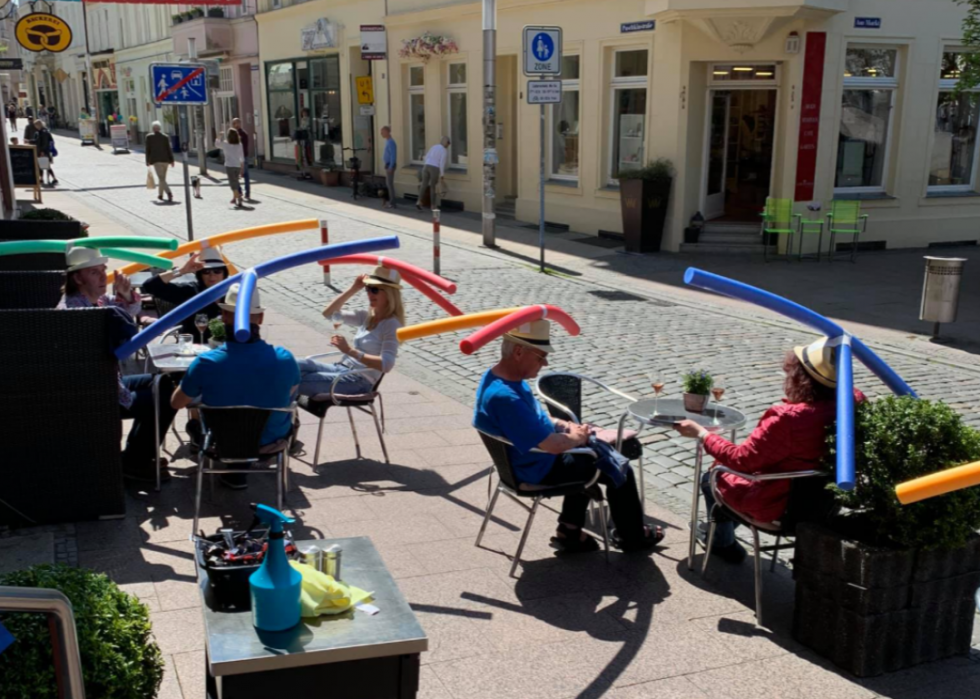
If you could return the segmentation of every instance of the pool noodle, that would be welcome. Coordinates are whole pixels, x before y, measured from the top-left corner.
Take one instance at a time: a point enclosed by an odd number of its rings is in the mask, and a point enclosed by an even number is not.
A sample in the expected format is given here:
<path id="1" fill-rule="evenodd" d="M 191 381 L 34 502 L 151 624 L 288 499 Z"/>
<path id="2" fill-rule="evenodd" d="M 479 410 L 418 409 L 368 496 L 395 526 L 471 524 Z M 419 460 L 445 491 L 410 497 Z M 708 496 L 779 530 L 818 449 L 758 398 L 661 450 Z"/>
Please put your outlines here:
<path id="1" fill-rule="evenodd" d="M 561 324 L 571 335 L 576 336 L 581 332 L 577 323 L 564 311 L 558 307 L 551 305 L 537 305 L 523 308 L 495 321 L 475 332 L 460 342 L 460 348 L 463 353 L 469 355 L 474 353 L 491 341 L 520 326 L 537 320 L 544 319 Z"/>
<path id="2" fill-rule="evenodd" d="M 150 254 L 127 250 L 119 248 L 99 248 L 99 253 L 104 256 L 114 259 L 145 264 L 155 265 L 157 261 L 167 261 L 162 258 Z"/>
<path id="3" fill-rule="evenodd" d="M 477 327 L 481 327 L 521 309 L 523 307 L 512 307 L 514 308 L 498 309 L 473 313 L 435 320 L 404 327 L 397 330 L 397 336 L 400 343 L 433 335 L 442 334 Z"/>
<path id="4" fill-rule="evenodd" d="M 837 422 L 837 436 L 836 443 L 837 461 L 836 476 L 837 486 L 844 491 L 852 491 L 855 486 L 855 448 L 854 441 L 855 427 L 854 423 L 855 407 L 853 381 L 853 366 L 852 349 L 849 336 L 845 336 L 843 341 L 838 348 L 836 369 L 837 377 L 836 402 Z"/>
<path id="5" fill-rule="evenodd" d="M 902 483 L 896 486 L 895 491 L 901 504 L 906 505 L 959 490 L 980 485 L 980 460 L 947 469 Z"/>
<path id="6" fill-rule="evenodd" d="M 330 260 L 330 266 L 345 264 L 365 264 L 380 265 L 404 273 L 411 274 L 423 280 L 429 284 L 449 294 L 454 294 L 457 288 L 455 283 L 419 267 L 399 260 L 382 256 L 370 255 L 352 255 Z"/>
<path id="7" fill-rule="evenodd" d="M 464 315 L 461 309 L 460 309 L 436 290 L 429 286 L 426 282 L 410 273 L 405 272 L 401 274 L 405 281 L 435 303 L 452 316 L 456 317 Z"/>
<path id="8" fill-rule="evenodd" d="M 138 248 L 171 249 L 176 248 L 176 240 L 165 238 L 107 236 L 96 238 L 82 238 L 71 240 L 33 240 L 0 242 L 0 256 L 37 253 L 66 253 L 70 247 L 87 247 L 91 248 L 112 247 L 134 247 Z M 92 241 L 97 244 L 86 244 Z"/>

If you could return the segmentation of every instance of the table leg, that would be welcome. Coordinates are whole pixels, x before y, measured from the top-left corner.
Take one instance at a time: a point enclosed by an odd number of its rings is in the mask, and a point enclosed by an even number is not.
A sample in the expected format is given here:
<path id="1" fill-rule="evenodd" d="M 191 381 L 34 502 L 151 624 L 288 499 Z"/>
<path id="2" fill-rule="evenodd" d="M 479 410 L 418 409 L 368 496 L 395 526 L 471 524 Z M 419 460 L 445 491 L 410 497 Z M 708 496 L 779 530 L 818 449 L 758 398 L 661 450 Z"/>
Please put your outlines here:
<path id="1" fill-rule="evenodd" d="M 692 497 L 688 562 L 688 569 L 693 571 L 693 561 L 696 550 L 699 518 L 700 486 L 703 460 L 703 446 L 701 440 L 698 440 L 697 445 L 694 480 Z"/>
<path id="2" fill-rule="evenodd" d="M 160 417 L 159 394 L 159 385 L 162 375 L 161 373 L 154 376 L 152 388 L 155 418 L 154 422 L 155 438 L 155 461 L 156 481 L 155 490 L 161 491 L 161 480 L 160 429 L 159 425 Z"/>

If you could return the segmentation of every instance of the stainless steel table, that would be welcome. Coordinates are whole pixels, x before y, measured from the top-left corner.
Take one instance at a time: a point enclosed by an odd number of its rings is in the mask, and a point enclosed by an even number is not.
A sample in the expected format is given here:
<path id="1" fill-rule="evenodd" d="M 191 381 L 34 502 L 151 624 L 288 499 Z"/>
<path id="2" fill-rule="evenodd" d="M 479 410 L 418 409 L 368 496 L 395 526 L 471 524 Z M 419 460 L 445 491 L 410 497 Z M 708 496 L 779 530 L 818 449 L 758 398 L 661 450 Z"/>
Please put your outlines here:
<path id="1" fill-rule="evenodd" d="M 738 429 L 745 425 L 746 419 L 745 415 L 732 408 L 712 402 L 702 413 L 690 412 L 685 409 L 682 399 L 660 399 L 658 404 L 654 399 L 645 399 L 631 404 L 620 420 L 618 430 L 617 449 L 621 445 L 624 426 L 628 419 L 632 419 L 637 425 L 638 432 L 647 426 L 673 426 L 674 423 L 687 419 L 693 420 L 713 433 L 730 432 L 731 441 L 737 440 Z M 698 541 L 697 537 L 699 520 L 700 488 L 703 463 L 703 445 L 699 439 L 697 444 L 690 524 L 691 528 L 688 555 L 688 569 L 693 569 L 693 559 Z"/>
<path id="2" fill-rule="evenodd" d="M 361 611 L 351 610 L 339 616 L 304 619 L 293 629 L 274 633 L 257 631 L 252 624 L 251 611 L 226 611 L 216 608 L 203 569 L 198 570 L 205 626 L 208 695 L 210 699 L 245 699 L 292 696 L 298 697 L 333 696 L 348 699 L 410 699 L 416 697 L 419 681 L 420 654 L 428 649 L 427 637 L 368 537 L 296 542 L 300 546 L 313 543 L 325 547 L 338 543 L 343 549 L 342 574 L 344 581 L 374 593 L 372 604 L 381 610 L 373 617 Z"/>
<path id="3" fill-rule="evenodd" d="M 155 423 L 156 491 L 161 489 L 161 445 L 159 426 L 160 419 L 159 408 L 159 385 L 161 377 L 165 374 L 180 373 L 185 373 L 190 365 L 198 355 L 210 350 L 207 345 L 193 344 L 194 355 L 177 355 L 178 344 L 152 343 L 146 346 L 148 365 L 154 370 L 150 372 L 155 374 L 152 388 L 155 408 Z"/>

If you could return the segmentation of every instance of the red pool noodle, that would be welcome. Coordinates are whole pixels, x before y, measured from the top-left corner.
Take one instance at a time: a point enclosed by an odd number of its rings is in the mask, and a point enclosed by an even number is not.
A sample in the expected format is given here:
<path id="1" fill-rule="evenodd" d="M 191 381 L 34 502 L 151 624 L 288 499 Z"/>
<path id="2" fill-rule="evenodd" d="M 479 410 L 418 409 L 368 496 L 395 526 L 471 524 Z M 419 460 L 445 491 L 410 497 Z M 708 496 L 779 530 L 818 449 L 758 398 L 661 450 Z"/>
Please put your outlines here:
<path id="1" fill-rule="evenodd" d="M 455 283 L 442 277 L 410 264 L 390 257 L 367 254 L 353 254 L 330 260 L 330 265 L 351 264 L 365 264 L 376 265 L 381 264 L 390 269 L 394 269 L 404 274 L 410 274 L 447 293 L 454 294 L 457 288 Z"/>
<path id="2" fill-rule="evenodd" d="M 460 342 L 460 348 L 463 353 L 469 355 L 477 351 L 487 344 L 519 326 L 537 320 L 544 319 L 561 324 L 570 335 L 575 336 L 580 333 L 580 327 L 568 314 L 557 306 L 549 305 L 536 305 L 523 308 L 478 330 Z"/>
<path id="3" fill-rule="evenodd" d="M 464 313 L 450 301 L 444 297 L 436 290 L 429 286 L 426 282 L 407 272 L 401 273 L 405 281 L 431 300 L 452 316 L 459 316 Z"/>

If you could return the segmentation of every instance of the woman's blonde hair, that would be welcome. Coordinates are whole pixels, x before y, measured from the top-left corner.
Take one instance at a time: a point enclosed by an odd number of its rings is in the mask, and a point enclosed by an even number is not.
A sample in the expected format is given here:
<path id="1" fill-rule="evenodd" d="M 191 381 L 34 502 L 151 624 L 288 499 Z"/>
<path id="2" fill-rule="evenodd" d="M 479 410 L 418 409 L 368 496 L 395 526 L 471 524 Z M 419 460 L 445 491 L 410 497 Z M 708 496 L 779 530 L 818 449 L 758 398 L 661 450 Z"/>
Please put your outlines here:
<path id="1" fill-rule="evenodd" d="M 375 317 L 373 308 L 369 312 L 370 316 L 367 325 L 368 329 L 373 329 L 379 323 L 389 317 L 393 317 L 397 319 L 402 327 L 405 325 L 405 314 L 400 289 L 394 287 L 381 285 L 377 287 L 387 296 L 387 308 L 388 312 L 386 318 L 381 318 Z"/>
<path id="2" fill-rule="evenodd" d="M 229 128 L 227 135 L 227 140 L 229 144 L 235 145 L 241 142 L 240 136 L 237 130 L 233 128 Z"/>

